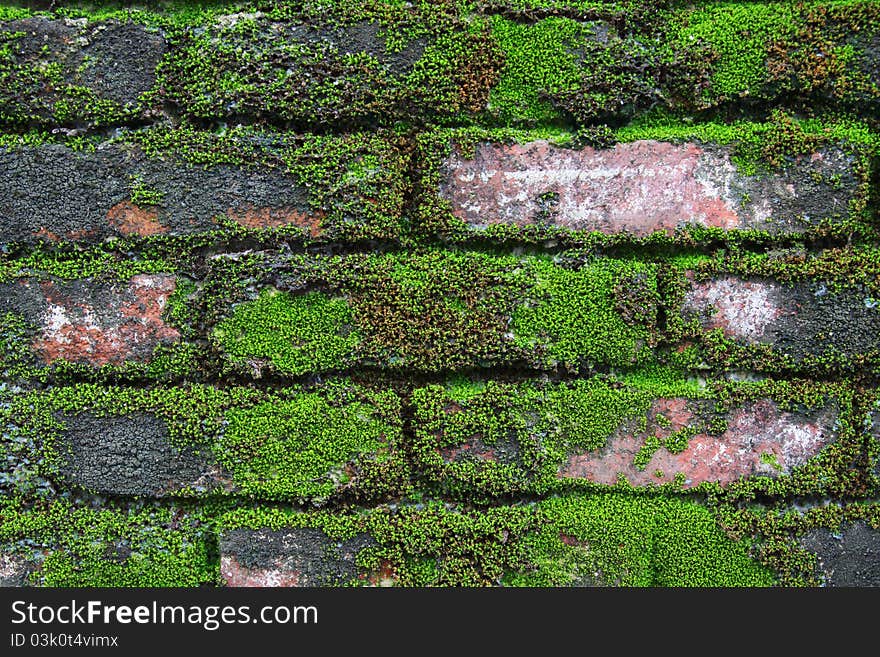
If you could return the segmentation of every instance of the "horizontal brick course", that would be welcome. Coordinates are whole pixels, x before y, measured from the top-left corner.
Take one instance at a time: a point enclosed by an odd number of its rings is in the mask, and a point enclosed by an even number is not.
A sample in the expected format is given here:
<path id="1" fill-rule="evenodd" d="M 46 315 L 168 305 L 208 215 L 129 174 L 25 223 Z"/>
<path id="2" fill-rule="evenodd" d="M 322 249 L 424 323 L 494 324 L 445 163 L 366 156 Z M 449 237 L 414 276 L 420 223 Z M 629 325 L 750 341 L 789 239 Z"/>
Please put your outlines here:
<path id="1" fill-rule="evenodd" d="M 293 375 L 365 365 L 388 370 L 436 371 L 523 364 L 538 369 L 588 370 L 592 363 L 631 364 L 647 358 L 657 303 L 654 270 L 607 258 L 567 267 L 543 259 L 434 251 L 386 256 L 350 256 L 324 261 L 266 259 L 262 265 L 281 289 L 269 285 L 249 294 L 250 298 L 228 307 L 212 333 L 214 340 L 236 366 L 259 377 L 266 367 L 281 374 Z"/>
<path id="2" fill-rule="evenodd" d="M 60 143 L 0 149 L 0 226 L 3 242 L 71 242 L 98 243 L 113 237 L 185 236 L 212 231 L 227 232 L 236 225 L 250 231 L 269 228 L 285 228 L 290 236 L 305 240 L 376 237 L 391 239 L 402 233 L 400 192 L 403 161 L 392 148 L 371 135 L 359 144 L 356 137 L 328 138 L 312 152 L 303 145 L 304 137 L 295 135 L 243 137 L 225 145 L 209 133 L 200 134 L 208 143 L 187 151 L 173 134 L 161 136 L 171 146 L 151 156 L 135 140 L 99 143 L 94 150 L 74 150 Z M 255 149 L 264 162 L 259 166 L 224 163 L 208 165 L 191 161 L 207 155 L 212 149 Z M 290 168 L 307 167 L 318 161 L 324 167 L 324 157 L 339 157 L 339 163 L 314 184 L 290 172 Z M 370 162 L 370 170 L 364 171 L 364 161 Z M 374 198 L 383 189 L 383 199 Z M 343 150 L 341 157 L 332 151 Z M 263 142 L 272 139 L 271 147 Z"/>
<path id="3" fill-rule="evenodd" d="M 391 391 L 369 391 L 344 381 L 330 382 L 319 392 L 293 387 L 274 393 L 204 386 L 140 389 L 89 384 L 58 389 L 53 393 L 20 393 L 12 403 L 13 413 L 4 419 L 6 431 L 23 438 L 6 446 L 16 455 L 16 462 L 40 464 L 40 473 L 59 487 L 105 496 L 199 498 L 230 495 L 263 500 L 281 500 L 318 506 L 341 499 L 372 501 L 400 494 L 410 487 L 408 466 L 404 457 L 401 429 L 403 421 L 399 398 Z M 10 461 L 0 485 L 16 489 L 16 466 Z M 27 408 L 30 414 L 14 419 Z"/>
<path id="4" fill-rule="evenodd" d="M 738 402 L 713 398 L 709 391 L 687 397 L 664 397 L 652 388 L 593 379 L 555 385 L 494 383 L 473 385 L 471 393 L 459 387 L 418 389 L 413 395 L 417 422 L 415 450 L 420 468 L 447 490 L 461 495 L 505 491 L 542 492 L 568 482 L 590 482 L 609 487 L 623 481 L 638 487 L 672 483 L 685 489 L 712 482 L 725 486 L 742 479 L 781 476 L 806 463 L 838 438 L 839 407 L 832 398 L 812 406 L 789 408 L 758 393 Z"/>
<path id="5" fill-rule="evenodd" d="M 581 479 L 604 484 L 616 484 L 621 477 L 636 487 L 664 483 L 681 477 L 685 489 L 707 482 L 725 485 L 737 480 L 757 476 L 774 477 L 791 472 L 793 468 L 804 464 L 834 440 L 835 410 L 828 408 L 804 415 L 780 410 L 772 400 L 758 400 L 732 410 L 723 416 L 727 426 L 723 432 L 710 435 L 693 410 L 693 405 L 684 399 L 663 399 L 655 402 L 648 414 L 648 429 L 643 433 L 628 426 L 610 438 L 608 445 L 597 453 L 572 454 L 558 472 L 559 477 Z M 687 448 L 676 453 L 661 447 L 644 463 L 636 464 L 637 456 L 651 435 L 665 441 L 672 432 L 695 432 L 686 440 Z M 671 424 L 667 427 L 656 423 L 657 415 L 663 415 Z"/>
<path id="6" fill-rule="evenodd" d="M 817 152 L 782 172 L 752 176 L 739 174 L 728 149 L 694 143 L 673 143 L 645 140 L 615 145 L 607 150 L 559 148 L 544 140 L 511 145 L 483 143 L 477 145 L 473 157 L 465 157 L 457 147 L 444 164 L 439 194 L 451 203 L 453 214 L 475 231 L 496 223 L 520 226 L 534 224 L 578 231 L 612 234 L 623 233 L 641 237 L 657 232 L 670 234 L 689 225 L 729 230 L 752 229 L 779 235 L 803 232 L 825 220 L 840 221 L 849 216 L 849 204 L 857 195 L 857 179 L 852 175 L 853 157 L 839 151 Z"/>

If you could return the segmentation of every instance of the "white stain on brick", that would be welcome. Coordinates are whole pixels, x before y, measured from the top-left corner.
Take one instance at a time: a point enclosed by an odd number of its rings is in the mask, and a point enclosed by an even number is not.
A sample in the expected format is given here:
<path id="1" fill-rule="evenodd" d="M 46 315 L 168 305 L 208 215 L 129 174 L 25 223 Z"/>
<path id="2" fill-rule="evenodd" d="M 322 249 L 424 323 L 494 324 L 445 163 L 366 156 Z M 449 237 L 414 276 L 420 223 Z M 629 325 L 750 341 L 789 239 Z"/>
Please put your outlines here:
<path id="1" fill-rule="evenodd" d="M 698 315 L 704 328 L 709 329 L 721 328 L 727 336 L 753 343 L 764 342 L 768 329 L 773 323 L 787 312 L 778 302 L 780 287 L 770 282 L 744 280 L 734 277 L 726 277 L 706 282 L 694 283 L 686 293 L 684 303 L 684 312 Z"/>
<path id="2" fill-rule="evenodd" d="M 595 230 L 612 233 L 625 231 L 642 236 L 658 230 L 671 232 L 680 226 L 692 223 L 729 229 L 738 227 L 741 222 L 736 210 L 740 202 L 736 183 L 741 177 L 726 155 L 708 151 L 695 144 L 674 144 L 647 140 L 618 145 L 608 150 L 558 148 L 543 139 L 520 145 L 483 144 L 477 147 L 474 158 L 466 159 L 456 149 L 446 163 L 447 178 L 441 187 L 441 194 L 452 202 L 454 212 L 470 224 L 479 227 L 494 223 L 529 224 L 541 217 L 536 199 L 547 192 L 556 194 L 553 221 L 558 225 L 580 230 Z"/>

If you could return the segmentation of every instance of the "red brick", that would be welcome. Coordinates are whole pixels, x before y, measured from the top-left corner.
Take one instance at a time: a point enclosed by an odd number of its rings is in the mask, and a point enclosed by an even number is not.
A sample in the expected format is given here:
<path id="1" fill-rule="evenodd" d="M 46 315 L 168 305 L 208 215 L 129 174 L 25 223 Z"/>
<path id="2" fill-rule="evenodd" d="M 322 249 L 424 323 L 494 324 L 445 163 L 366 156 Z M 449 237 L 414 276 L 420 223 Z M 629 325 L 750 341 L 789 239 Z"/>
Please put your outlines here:
<path id="1" fill-rule="evenodd" d="M 692 284 L 685 296 L 684 312 L 700 314 L 702 327 L 709 330 L 721 328 L 725 336 L 751 343 L 763 342 L 770 328 L 781 316 L 795 314 L 794 304 L 787 303 L 781 292 L 781 287 L 769 281 L 745 280 L 729 276 L 710 281 Z"/>
<path id="2" fill-rule="evenodd" d="M 578 150 L 556 147 L 543 139 L 523 144 L 479 144 L 472 159 L 466 158 L 456 146 L 444 165 L 440 194 L 451 203 L 454 214 L 476 229 L 492 224 L 546 224 L 578 231 L 598 231 L 609 234 L 626 233 L 641 237 L 658 231 L 670 234 L 688 224 L 727 229 L 761 228 L 777 233 L 799 232 L 820 218 L 845 211 L 847 201 L 855 194 L 854 184 L 836 190 L 816 182 L 811 175 L 845 171 L 847 163 L 839 153 L 816 152 L 783 175 L 745 176 L 732 164 L 730 149 L 693 143 L 675 144 L 650 140 L 619 144 L 608 150 L 598 150 L 588 147 Z"/>
<path id="3" fill-rule="evenodd" d="M 583 479 L 602 484 L 614 485 L 621 475 L 634 486 L 671 482 L 676 475 L 684 475 L 684 487 L 689 488 L 704 482 L 713 482 L 725 485 L 742 478 L 759 475 L 771 477 L 789 472 L 817 454 L 836 437 L 832 429 L 837 413 L 829 407 L 807 415 L 783 410 L 772 400 L 761 400 L 745 404 L 727 412 L 727 428 L 721 435 L 713 436 L 693 421 L 701 414 L 698 402 L 679 398 L 656 400 L 649 411 L 647 428 L 643 431 L 634 431 L 632 426 L 623 427 L 610 438 L 608 444 L 599 451 L 572 454 L 559 470 L 558 477 Z M 699 426 L 698 432 L 690 438 L 687 449 L 674 455 L 662 446 L 653 454 L 643 471 L 637 468 L 634 460 L 648 437 L 655 435 L 661 438 L 687 426 Z M 762 455 L 772 455 L 777 464 L 763 462 Z M 662 414 L 669 422 L 657 423 L 657 417 Z"/>
<path id="4" fill-rule="evenodd" d="M 304 212 L 292 207 L 273 208 L 269 207 L 259 207 L 252 205 L 246 205 L 243 209 L 229 208 L 227 214 L 231 219 L 248 229 L 260 229 L 275 228 L 292 225 L 307 229 L 310 236 L 316 239 L 321 233 L 321 222 L 326 213 L 320 212 Z"/>
<path id="5" fill-rule="evenodd" d="M 137 235 L 143 237 L 150 236 L 167 232 L 168 228 L 160 223 L 158 219 L 158 212 L 154 209 L 142 208 L 128 201 L 123 201 L 113 206 L 107 213 L 108 222 L 123 236 Z"/>
<path id="6" fill-rule="evenodd" d="M 46 302 L 45 311 L 39 319 L 41 331 L 31 346 L 47 364 L 59 359 L 93 365 L 119 364 L 127 360 L 147 360 L 158 345 L 176 343 L 180 338 L 179 331 L 165 323 L 162 314 L 169 297 L 175 291 L 176 281 L 173 276 L 162 274 L 141 274 L 133 277 L 125 288 L 110 290 L 86 287 L 77 290 L 47 281 L 40 282 L 40 287 Z"/>

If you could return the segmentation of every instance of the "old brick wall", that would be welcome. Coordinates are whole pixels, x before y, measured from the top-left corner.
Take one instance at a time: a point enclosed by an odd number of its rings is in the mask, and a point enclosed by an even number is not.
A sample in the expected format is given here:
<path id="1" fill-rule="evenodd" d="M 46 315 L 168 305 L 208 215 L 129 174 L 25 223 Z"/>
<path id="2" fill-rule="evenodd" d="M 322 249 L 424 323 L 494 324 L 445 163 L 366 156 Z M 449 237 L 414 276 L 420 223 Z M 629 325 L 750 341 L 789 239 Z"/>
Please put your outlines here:
<path id="1" fill-rule="evenodd" d="M 507 0 L 230 2 L 2 3 L 0 11 L 0 584 L 19 586 L 289 586 L 880 585 L 880 3 L 861 0 L 790 2 Z"/>

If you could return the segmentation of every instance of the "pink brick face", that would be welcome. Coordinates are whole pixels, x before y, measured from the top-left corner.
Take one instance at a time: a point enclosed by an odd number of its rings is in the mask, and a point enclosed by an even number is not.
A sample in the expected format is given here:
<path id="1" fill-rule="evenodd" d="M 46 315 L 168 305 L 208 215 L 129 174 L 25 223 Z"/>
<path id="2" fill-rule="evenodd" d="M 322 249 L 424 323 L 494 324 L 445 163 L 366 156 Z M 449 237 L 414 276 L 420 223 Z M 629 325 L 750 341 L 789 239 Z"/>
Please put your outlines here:
<path id="1" fill-rule="evenodd" d="M 712 482 L 726 485 L 742 477 L 771 476 L 790 473 L 793 468 L 804 464 L 834 439 L 833 425 L 837 413 L 830 408 L 808 415 L 782 410 L 772 400 L 759 400 L 731 410 L 726 416 L 727 428 L 719 435 L 709 435 L 701 425 L 692 423 L 698 412 L 693 401 L 678 398 L 656 400 L 649 412 L 647 428 L 642 432 L 633 431 L 631 427 L 623 427 L 610 438 L 605 448 L 593 452 L 572 454 L 559 469 L 558 477 L 583 479 L 613 486 L 621 476 L 636 487 L 671 482 L 677 474 L 684 477 L 684 487 L 689 488 L 704 482 Z M 697 433 L 689 439 L 687 448 L 677 454 L 661 446 L 651 457 L 643 469 L 636 467 L 636 457 L 649 436 L 655 435 L 661 438 L 690 425 L 697 427 Z M 668 420 L 661 424 L 655 420 L 660 413 Z"/>
<path id="2" fill-rule="evenodd" d="M 609 150 L 557 148 L 544 140 L 524 144 L 480 144 L 472 160 L 467 159 L 456 149 L 445 164 L 446 177 L 441 187 L 440 194 L 451 202 L 454 214 L 471 225 L 480 226 L 496 223 L 523 225 L 548 221 L 555 225 L 576 230 L 616 233 L 626 232 L 641 236 L 657 231 L 670 233 L 688 223 L 730 229 L 761 222 L 769 215 L 769 199 L 756 199 L 747 213 L 740 217 L 740 200 L 734 190 L 741 176 L 725 154 L 708 151 L 696 144 L 674 144 L 647 140 L 620 144 Z M 790 196 L 796 190 L 783 187 L 777 193 Z M 541 211 L 541 196 L 553 201 Z"/>

